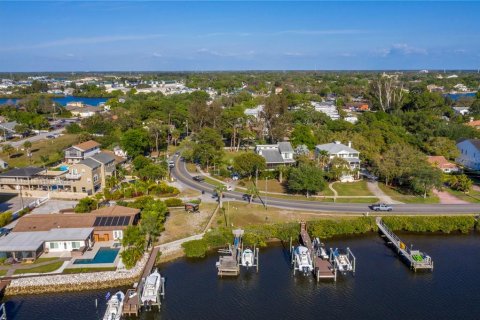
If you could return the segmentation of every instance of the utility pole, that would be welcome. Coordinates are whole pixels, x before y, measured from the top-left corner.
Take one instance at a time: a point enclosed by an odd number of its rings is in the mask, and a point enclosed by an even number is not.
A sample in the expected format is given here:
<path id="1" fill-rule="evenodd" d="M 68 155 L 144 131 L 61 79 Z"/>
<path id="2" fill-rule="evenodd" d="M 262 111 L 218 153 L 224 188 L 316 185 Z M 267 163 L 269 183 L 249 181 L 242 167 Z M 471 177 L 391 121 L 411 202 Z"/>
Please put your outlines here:
<path id="1" fill-rule="evenodd" d="M 268 187 L 267 189 L 268 183 L 268 176 L 265 180 L 265 194 L 266 192 L 265 197 L 265 208 L 267 211 L 268 207 L 267 203 L 268 199 L 268 193 L 267 195 Z"/>

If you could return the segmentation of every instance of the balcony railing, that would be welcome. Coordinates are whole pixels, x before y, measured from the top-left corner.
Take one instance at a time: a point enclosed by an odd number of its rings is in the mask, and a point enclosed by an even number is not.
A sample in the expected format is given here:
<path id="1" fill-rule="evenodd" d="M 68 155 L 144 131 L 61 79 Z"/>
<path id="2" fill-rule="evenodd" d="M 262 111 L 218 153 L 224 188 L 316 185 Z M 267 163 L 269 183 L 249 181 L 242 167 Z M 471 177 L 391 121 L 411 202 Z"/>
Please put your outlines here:
<path id="1" fill-rule="evenodd" d="M 68 173 L 65 175 L 66 179 L 73 180 L 79 180 L 81 178 L 81 174 L 74 174 Z"/>
<path id="2" fill-rule="evenodd" d="M 31 180 L 25 179 L 0 178 L 0 184 L 5 185 L 23 185 L 21 186 L 30 185 L 46 186 L 61 185 L 72 185 L 72 181 L 59 179 L 29 179 Z"/>

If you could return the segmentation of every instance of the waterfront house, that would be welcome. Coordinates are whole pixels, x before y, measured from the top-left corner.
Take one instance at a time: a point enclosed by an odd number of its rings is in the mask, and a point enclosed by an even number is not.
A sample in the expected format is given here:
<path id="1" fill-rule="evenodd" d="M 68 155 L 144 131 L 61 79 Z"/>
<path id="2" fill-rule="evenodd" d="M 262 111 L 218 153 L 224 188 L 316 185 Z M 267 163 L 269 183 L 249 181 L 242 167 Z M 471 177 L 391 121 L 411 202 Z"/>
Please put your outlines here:
<path id="1" fill-rule="evenodd" d="M 457 142 L 457 148 L 460 152 L 459 158 L 454 159 L 457 163 L 471 170 L 476 170 L 474 171 L 480 170 L 480 139 L 467 139 Z"/>
<path id="2" fill-rule="evenodd" d="M 290 143 L 291 142 L 280 142 L 276 144 L 264 145 L 256 145 L 255 152 L 265 158 L 267 169 L 272 169 L 280 165 L 291 165 L 295 163 L 294 156 L 294 151 Z"/>
<path id="3" fill-rule="evenodd" d="M 355 177 L 357 178 L 359 177 L 360 163 L 360 157 L 359 159 L 360 152 L 352 148 L 351 142 L 349 140 L 348 145 L 343 144 L 339 141 L 335 141 L 331 143 L 324 144 L 315 146 L 315 156 L 318 160 L 321 156 L 325 152 L 328 158 L 329 162 L 335 158 L 339 158 L 343 159 L 348 163 L 350 171 L 356 174 L 349 173 L 345 173 L 340 179 L 341 182 L 346 182 L 353 181 Z"/>
<path id="4" fill-rule="evenodd" d="M 80 161 L 92 156 L 101 152 L 100 148 L 100 144 L 92 140 L 84 142 L 65 149 L 64 153 L 65 155 L 65 162 L 70 164 L 75 163 L 81 162 Z"/>
<path id="5" fill-rule="evenodd" d="M 123 239 L 123 232 L 127 227 L 138 223 L 140 216 L 140 209 L 114 205 L 116 206 L 105 207 L 95 210 L 89 213 L 78 214 L 74 213 L 46 214 L 32 214 L 21 217 L 14 228 L 12 232 L 22 232 L 47 231 L 56 228 L 70 229 L 71 228 L 93 228 L 92 238 L 94 242 L 115 241 Z"/>
<path id="6" fill-rule="evenodd" d="M 104 181 L 104 178 L 102 178 L 102 163 L 96 161 L 91 158 L 88 158 L 72 165 L 69 169 L 69 173 L 67 174 L 67 178 L 75 180 L 75 184 L 72 188 L 73 192 L 79 192 L 86 193 L 89 195 L 93 194 L 101 190 L 102 186 L 102 181 Z"/>
<path id="7" fill-rule="evenodd" d="M 39 231 L 29 231 L 21 232 L 13 231 L 4 236 L 0 237 L 0 257 L 7 258 L 12 258 L 18 261 L 33 261 L 39 257 L 43 252 L 72 252 L 77 251 L 81 254 L 88 248 L 92 246 L 93 227 L 83 228 L 62 228 L 58 226 L 47 230 Z"/>
<path id="8" fill-rule="evenodd" d="M 42 168 L 34 167 L 26 167 L 22 168 L 16 168 L 0 174 L 0 189 L 3 192 L 16 192 L 19 190 L 27 190 L 34 191 L 38 190 L 43 191 L 47 191 L 68 188 L 72 185 L 72 181 L 66 178 L 66 171 L 53 171 Z"/>
<path id="9" fill-rule="evenodd" d="M 311 105 L 314 107 L 315 111 L 324 113 L 325 114 L 333 120 L 337 120 L 341 118 L 338 112 L 337 108 L 335 104 L 335 100 L 332 101 L 320 102 L 311 101 Z"/>
<path id="10" fill-rule="evenodd" d="M 458 166 L 453 163 L 449 162 L 444 156 L 429 156 L 428 155 L 427 160 L 431 165 L 440 169 L 445 173 L 451 173 L 458 172 L 459 170 Z"/>

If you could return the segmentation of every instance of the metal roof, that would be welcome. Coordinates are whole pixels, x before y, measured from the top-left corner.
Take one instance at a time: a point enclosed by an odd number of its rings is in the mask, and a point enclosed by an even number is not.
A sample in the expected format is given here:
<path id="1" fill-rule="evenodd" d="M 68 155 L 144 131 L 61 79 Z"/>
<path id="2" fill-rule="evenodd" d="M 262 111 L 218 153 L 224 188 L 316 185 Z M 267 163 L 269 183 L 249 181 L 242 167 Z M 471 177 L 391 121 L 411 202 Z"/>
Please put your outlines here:
<path id="1" fill-rule="evenodd" d="M 42 246 L 44 242 L 51 241 L 84 241 L 90 236 L 93 231 L 93 228 L 73 228 L 65 229 L 59 228 L 46 231 L 20 232 L 12 232 L 5 236 L 0 238 L 0 252 L 13 251 L 35 251 Z"/>
<path id="2" fill-rule="evenodd" d="M 359 153 L 359 151 L 340 143 L 329 143 L 327 144 L 317 145 L 315 150 L 324 150 L 328 152 L 330 154 L 337 154 L 343 151 L 345 152 L 352 153 Z"/>
<path id="3" fill-rule="evenodd" d="M 97 161 L 94 160 L 90 158 L 88 158 L 79 162 L 79 164 L 82 164 L 87 166 L 93 169 L 95 169 L 101 166 L 101 164 Z"/>
<path id="4" fill-rule="evenodd" d="M 97 161 L 103 163 L 101 164 L 105 164 L 116 161 L 115 160 L 115 158 L 108 154 L 103 152 L 96 154 L 95 155 L 90 157 L 91 158 Z"/>
<path id="5" fill-rule="evenodd" d="M 38 174 L 39 173 L 46 170 L 41 168 L 35 167 L 26 167 L 22 168 L 16 168 L 8 171 L 4 173 L 0 174 L 0 177 L 21 177 L 26 178 L 31 177 Z"/>

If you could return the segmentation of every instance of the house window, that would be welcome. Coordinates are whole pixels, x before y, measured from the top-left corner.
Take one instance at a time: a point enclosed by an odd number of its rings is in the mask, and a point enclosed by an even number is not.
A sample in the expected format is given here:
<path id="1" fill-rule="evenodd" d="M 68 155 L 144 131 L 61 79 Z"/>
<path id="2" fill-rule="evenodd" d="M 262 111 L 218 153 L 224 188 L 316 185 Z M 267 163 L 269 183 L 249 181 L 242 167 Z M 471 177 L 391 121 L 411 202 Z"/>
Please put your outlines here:
<path id="1" fill-rule="evenodd" d="M 114 230 L 113 232 L 113 236 L 114 240 L 118 240 L 123 238 L 123 231 L 121 230 Z"/>
<path id="2" fill-rule="evenodd" d="M 98 175 L 94 175 L 93 177 L 93 181 L 96 182 L 98 181 Z"/>
<path id="3" fill-rule="evenodd" d="M 79 249 L 80 247 L 80 242 L 76 241 L 74 242 L 72 242 L 71 245 L 72 245 L 72 249 Z"/>
<path id="4" fill-rule="evenodd" d="M 58 243 L 56 242 L 50 242 L 49 245 L 50 249 L 58 249 L 59 247 Z"/>
<path id="5" fill-rule="evenodd" d="M 82 192 L 85 193 L 86 192 L 86 188 L 84 187 L 82 187 Z"/>

